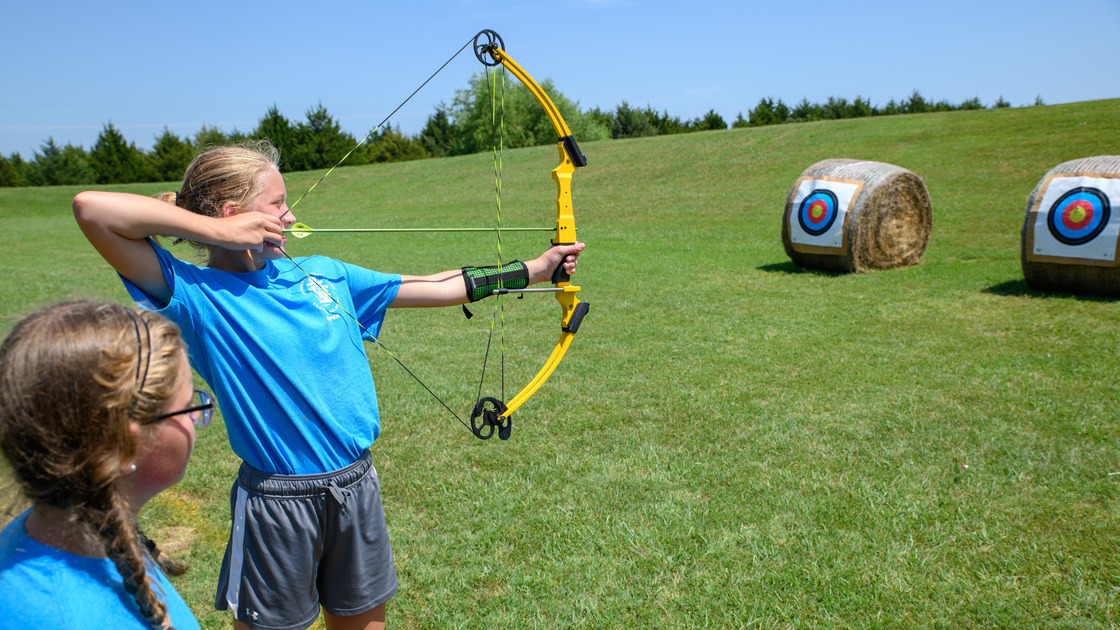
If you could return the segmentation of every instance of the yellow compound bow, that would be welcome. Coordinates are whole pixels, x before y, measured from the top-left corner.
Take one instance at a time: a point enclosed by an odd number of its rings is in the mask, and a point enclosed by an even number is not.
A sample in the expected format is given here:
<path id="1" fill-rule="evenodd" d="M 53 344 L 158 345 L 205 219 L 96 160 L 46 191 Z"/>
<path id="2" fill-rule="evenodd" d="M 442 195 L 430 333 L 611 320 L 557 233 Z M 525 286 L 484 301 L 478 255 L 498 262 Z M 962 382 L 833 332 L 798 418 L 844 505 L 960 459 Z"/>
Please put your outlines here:
<path id="1" fill-rule="evenodd" d="M 550 242 L 554 245 L 576 243 L 576 231 L 571 192 L 571 178 L 575 170 L 587 163 L 559 110 L 541 86 L 504 51 L 504 43 L 498 34 L 491 30 L 484 30 L 474 38 L 474 50 L 479 61 L 488 66 L 500 65 L 517 78 L 530 92 L 542 107 L 557 133 L 557 144 L 559 163 L 551 172 L 557 187 L 555 233 Z M 500 289 L 495 293 L 542 291 L 553 291 L 561 309 L 560 336 L 548 359 L 532 380 L 507 403 L 490 396 L 480 398 L 472 411 L 471 426 L 475 434 L 482 439 L 489 439 L 497 429 L 500 439 L 508 439 L 511 429 L 511 415 L 522 405 L 545 383 L 564 357 L 589 309 L 589 303 L 578 300 L 579 287 L 572 285 L 561 264 L 552 275 L 552 289 L 523 289 L 515 291 Z"/>

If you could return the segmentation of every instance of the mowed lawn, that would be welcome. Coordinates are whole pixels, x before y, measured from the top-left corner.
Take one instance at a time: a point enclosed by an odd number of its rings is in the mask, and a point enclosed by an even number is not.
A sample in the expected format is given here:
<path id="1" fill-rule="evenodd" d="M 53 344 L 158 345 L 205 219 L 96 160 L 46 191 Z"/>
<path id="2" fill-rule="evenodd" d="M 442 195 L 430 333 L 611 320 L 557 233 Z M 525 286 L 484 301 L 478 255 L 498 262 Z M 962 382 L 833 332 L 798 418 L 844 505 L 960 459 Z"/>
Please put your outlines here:
<path id="1" fill-rule="evenodd" d="M 540 391 L 515 414 L 512 439 L 480 442 L 379 347 L 368 346 L 382 411 L 382 433 L 374 447 L 401 588 L 387 610 L 394 628 L 1107 628 L 1120 624 L 1120 450 L 1120 301 L 1031 291 L 1021 279 L 1019 241 L 1029 193 L 1050 168 L 1069 159 L 1120 154 L 1120 99 L 1076 104 L 834 121 L 584 144 L 589 163 L 573 177 L 577 227 L 587 245 L 576 279 L 592 307 L 567 357 Z M 804 168 L 829 157 L 875 160 L 907 168 L 924 179 L 933 203 L 933 233 L 921 265 L 853 276 L 799 270 L 784 254 L 779 230 L 786 197 Z M 313 227 L 436 227 L 493 225 L 496 205 L 491 155 L 337 169 L 294 212 Z M 0 190 L 0 335 L 36 306 L 63 299 L 127 300 L 116 276 L 80 235 L 69 209 L 75 187 Z M 149 533 L 193 566 L 176 585 L 207 628 L 229 628 L 228 614 L 212 611 L 213 593 L 228 526 L 228 488 L 238 465 L 218 420 L 201 436 L 185 480 L 150 504 L 141 516 Z M 380 340 L 464 419 L 476 396 L 494 312 L 488 301 L 467 321 L 459 309 L 391 312 Z M 327 254 L 380 270 L 420 274 L 498 259 L 491 235 L 465 234 L 316 234 L 289 244 L 293 255 Z M 511 398 L 543 363 L 559 332 L 556 303 L 547 294 L 503 301 L 482 393 Z M 502 226 L 552 225 L 556 148 L 542 147 L 503 155 Z M 505 233 L 504 257 L 533 258 L 546 246 L 540 233 Z M 319 179 L 319 172 L 286 174 L 293 200 Z M 170 183 L 114 187 L 146 194 L 177 188 Z"/>

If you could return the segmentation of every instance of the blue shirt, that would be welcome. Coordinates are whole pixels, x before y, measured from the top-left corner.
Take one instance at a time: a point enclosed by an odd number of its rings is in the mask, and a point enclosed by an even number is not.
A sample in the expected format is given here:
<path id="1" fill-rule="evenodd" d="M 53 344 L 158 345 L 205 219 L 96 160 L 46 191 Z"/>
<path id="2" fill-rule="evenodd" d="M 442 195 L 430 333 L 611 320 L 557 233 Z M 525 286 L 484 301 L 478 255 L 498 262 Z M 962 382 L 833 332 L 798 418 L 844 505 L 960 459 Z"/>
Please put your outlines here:
<path id="1" fill-rule="evenodd" d="M 80 556 L 40 543 L 28 536 L 24 525 L 29 509 L 9 523 L 0 534 L 0 619 L 6 628 L 32 629 L 43 628 L 65 628 L 74 630 L 135 629 L 149 630 L 150 626 L 140 612 L 135 600 L 125 590 L 122 578 L 110 559 Z M 157 586 L 154 593 L 166 604 L 171 622 L 177 630 L 194 630 L 200 627 L 192 612 L 164 575 L 152 562 L 148 561 L 147 572 Z"/>
<path id="2" fill-rule="evenodd" d="M 124 284 L 139 305 L 158 311 L 178 324 L 188 346 L 192 365 L 212 389 L 220 405 L 232 450 L 257 471 L 284 474 L 316 474 L 340 469 L 358 460 L 379 434 L 380 426 L 376 392 L 363 341 L 364 329 L 378 336 L 386 310 L 399 291 L 400 276 L 380 273 L 320 256 L 287 260 L 267 261 L 262 270 L 245 273 L 231 273 L 179 260 L 151 240 L 172 293 L 169 303 L 162 306 L 126 279 Z"/>

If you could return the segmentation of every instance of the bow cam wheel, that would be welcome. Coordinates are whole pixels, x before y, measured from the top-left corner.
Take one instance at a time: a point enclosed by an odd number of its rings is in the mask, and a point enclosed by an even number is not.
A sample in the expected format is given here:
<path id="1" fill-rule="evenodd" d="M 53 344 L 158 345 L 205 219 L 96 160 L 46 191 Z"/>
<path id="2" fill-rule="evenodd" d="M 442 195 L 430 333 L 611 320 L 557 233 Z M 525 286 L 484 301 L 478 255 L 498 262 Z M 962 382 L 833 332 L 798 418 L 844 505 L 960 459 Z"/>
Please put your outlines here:
<path id="1" fill-rule="evenodd" d="M 504 43 L 500 36 L 492 30 L 486 29 L 477 34 L 474 40 L 474 51 L 479 61 L 485 65 L 490 66 L 496 66 L 501 63 L 494 57 L 492 52 L 495 47 L 504 49 Z"/>

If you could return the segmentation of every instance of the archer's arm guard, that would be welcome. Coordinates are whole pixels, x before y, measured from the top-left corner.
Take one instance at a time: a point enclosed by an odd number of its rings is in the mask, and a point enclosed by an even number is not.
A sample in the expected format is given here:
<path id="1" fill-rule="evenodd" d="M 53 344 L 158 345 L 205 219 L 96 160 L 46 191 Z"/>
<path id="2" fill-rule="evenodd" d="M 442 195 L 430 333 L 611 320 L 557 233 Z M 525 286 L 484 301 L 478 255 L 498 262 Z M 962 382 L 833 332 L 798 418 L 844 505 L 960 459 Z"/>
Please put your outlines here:
<path id="1" fill-rule="evenodd" d="M 470 302 L 475 302 L 491 295 L 499 289 L 510 290 L 523 289 L 528 286 L 529 275 L 526 266 L 523 262 L 515 260 L 500 266 L 472 267 L 463 267 L 462 272 L 466 287 L 467 296 Z"/>

